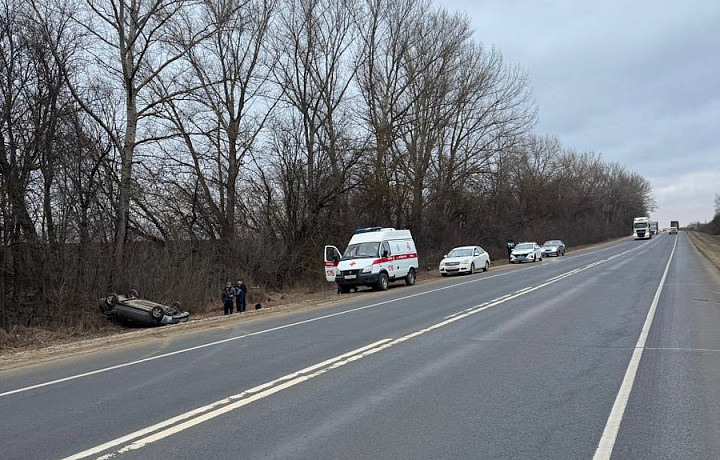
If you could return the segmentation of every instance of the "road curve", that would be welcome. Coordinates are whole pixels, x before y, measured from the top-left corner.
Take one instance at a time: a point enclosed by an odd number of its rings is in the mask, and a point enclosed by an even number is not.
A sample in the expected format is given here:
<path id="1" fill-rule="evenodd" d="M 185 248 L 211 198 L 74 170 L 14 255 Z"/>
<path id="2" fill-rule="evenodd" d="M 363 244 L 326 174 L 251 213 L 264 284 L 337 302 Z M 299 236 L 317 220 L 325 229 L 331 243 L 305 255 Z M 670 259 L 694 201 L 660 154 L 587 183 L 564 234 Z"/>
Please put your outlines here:
<path id="1" fill-rule="evenodd" d="M 720 458 L 720 277 L 681 233 L 642 241 L 625 240 L 611 245 L 528 264 L 409 287 L 397 286 L 385 292 L 363 292 L 343 297 L 343 302 L 280 316 L 273 315 L 205 331 L 193 332 L 0 372 L 0 435 L 3 459 L 68 458 L 217 458 L 369 459 L 374 458 L 599 458 Z"/>

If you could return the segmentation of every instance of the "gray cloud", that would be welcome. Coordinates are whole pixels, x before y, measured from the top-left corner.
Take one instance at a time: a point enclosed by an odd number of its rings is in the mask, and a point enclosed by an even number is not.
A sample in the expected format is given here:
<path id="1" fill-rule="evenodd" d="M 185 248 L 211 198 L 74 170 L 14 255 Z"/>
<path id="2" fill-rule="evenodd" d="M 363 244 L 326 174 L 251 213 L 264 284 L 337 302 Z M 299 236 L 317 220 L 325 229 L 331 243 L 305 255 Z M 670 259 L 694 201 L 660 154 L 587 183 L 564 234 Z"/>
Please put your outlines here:
<path id="1" fill-rule="evenodd" d="M 449 10 L 467 13 L 475 30 L 475 38 L 487 46 L 497 46 L 509 64 L 517 64 L 528 72 L 539 111 L 538 133 L 556 135 L 565 146 L 578 150 L 600 152 L 607 161 L 617 162 L 649 179 L 652 183 L 658 207 L 654 217 L 666 226 L 671 218 L 684 222 L 709 220 L 713 214 L 714 193 L 720 192 L 720 75 L 720 2 L 709 0 L 678 2 L 665 0 L 625 2 L 614 0 L 605 2 L 488 0 L 474 4 L 454 0 L 437 2 Z"/>

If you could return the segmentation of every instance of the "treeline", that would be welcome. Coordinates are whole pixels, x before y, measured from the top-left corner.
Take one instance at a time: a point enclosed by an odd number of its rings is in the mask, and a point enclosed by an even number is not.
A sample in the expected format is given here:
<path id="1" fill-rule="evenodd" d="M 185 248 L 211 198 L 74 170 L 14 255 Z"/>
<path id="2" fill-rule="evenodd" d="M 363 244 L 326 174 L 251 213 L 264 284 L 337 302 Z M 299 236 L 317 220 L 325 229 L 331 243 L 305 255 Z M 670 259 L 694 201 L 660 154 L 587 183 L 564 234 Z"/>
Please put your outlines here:
<path id="1" fill-rule="evenodd" d="M 703 223 L 697 222 L 692 223 L 688 225 L 688 228 L 710 234 L 715 235 L 720 235 L 720 193 L 715 193 L 714 210 L 714 214 L 713 219 L 708 222 Z"/>
<path id="2" fill-rule="evenodd" d="M 629 234 L 633 217 L 643 215 L 653 206 L 648 181 L 616 164 L 605 163 L 599 154 L 574 152 L 553 138 L 532 134 L 536 113 L 524 71 L 505 63 L 499 50 L 474 42 L 468 19 L 420 0 L 2 0 L 0 7 L 0 239 L 0 324 L 5 331 L 16 325 L 73 325 L 94 321 L 97 297 L 134 288 L 157 300 L 179 299 L 193 312 L 217 300 L 223 282 L 240 278 L 269 290 L 295 286 L 322 286 L 322 245 L 344 245 L 355 227 L 382 225 L 411 229 L 419 246 L 422 265 L 432 265 L 453 245 L 479 242 L 496 258 L 502 257 L 504 240 L 562 238 L 571 246 Z"/>

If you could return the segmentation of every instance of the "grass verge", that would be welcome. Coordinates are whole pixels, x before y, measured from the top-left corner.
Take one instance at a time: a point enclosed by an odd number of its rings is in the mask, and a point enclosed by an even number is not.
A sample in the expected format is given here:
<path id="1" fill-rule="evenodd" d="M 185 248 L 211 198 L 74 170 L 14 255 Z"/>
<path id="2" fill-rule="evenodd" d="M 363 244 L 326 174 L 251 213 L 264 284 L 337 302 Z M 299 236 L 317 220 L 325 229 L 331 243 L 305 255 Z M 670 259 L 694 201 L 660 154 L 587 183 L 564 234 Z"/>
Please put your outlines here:
<path id="1" fill-rule="evenodd" d="M 720 271 L 720 235 L 712 235 L 700 232 L 690 231 L 686 231 L 687 234 L 690 240 L 699 252 L 707 259 Z"/>

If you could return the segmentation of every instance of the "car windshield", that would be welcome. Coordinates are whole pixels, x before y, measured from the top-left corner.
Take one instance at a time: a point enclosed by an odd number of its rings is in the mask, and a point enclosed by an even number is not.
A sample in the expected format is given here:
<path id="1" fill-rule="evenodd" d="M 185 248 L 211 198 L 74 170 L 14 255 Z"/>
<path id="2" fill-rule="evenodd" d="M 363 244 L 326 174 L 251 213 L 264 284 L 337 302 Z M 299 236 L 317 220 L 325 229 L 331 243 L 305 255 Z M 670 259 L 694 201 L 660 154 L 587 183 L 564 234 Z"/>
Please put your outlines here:
<path id="1" fill-rule="evenodd" d="M 548 247 L 557 246 L 561 243 L 558 241 L 552 240 L 554 241 L 547 241 L 542 245 Z"/>
<path id="2" fill-rule="evenodd" d="M 470 248 L 463 248 L 459 249 L 457 248 L 452 250 L 448 253 L 448 257 L 461 257 L 472 256 L 473 252 L 474 251 Z"/>
<path id="3" fill-rule="evenodd" d="M 534 247 L 535 246 L 531 243 L 520 243 L 522 244 L 518 244 L 516 247 L 517 250 L 532 250 Z"/>
<path id="4" fill-rule="evenodd" d="M 348 246 L 343 255 L 342 260 L 354 259 L 361 258 L 370 258 L 378 256 L 378 250 L 380 243 L 378 242 L 364 242 L 366 243 L 353 244 Z"/>

